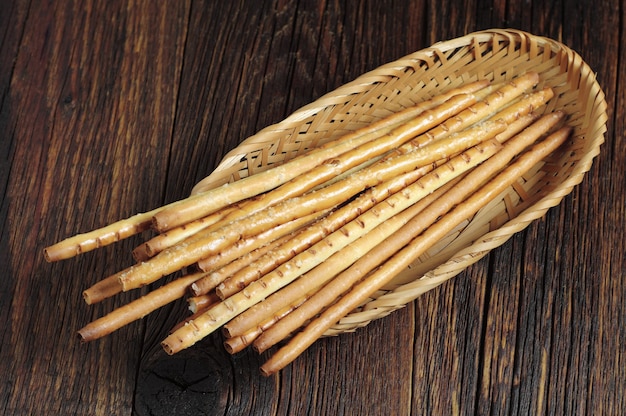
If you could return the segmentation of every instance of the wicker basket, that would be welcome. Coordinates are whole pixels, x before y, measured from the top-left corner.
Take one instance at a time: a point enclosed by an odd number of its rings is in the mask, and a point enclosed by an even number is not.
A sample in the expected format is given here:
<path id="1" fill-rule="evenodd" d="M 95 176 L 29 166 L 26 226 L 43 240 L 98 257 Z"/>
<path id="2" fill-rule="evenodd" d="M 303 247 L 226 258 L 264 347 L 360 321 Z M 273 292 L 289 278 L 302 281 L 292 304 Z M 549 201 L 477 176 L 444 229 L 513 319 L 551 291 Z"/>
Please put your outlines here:
<path id="1" fill-rule="evenodd" d="M 515 233 L 524 229 L 530 222 L 543 216 L 548 209 L 556 205 L 578 184 L 589 169 L 603 142 L 607 118 L 605 97 L 592 71 L 580 56 L 567 47 L 555 41 L 516 30 L 487 30 L 437 44 L 380 67 L 339 88 L 297 111 L 278 124 L 267 127 L 244 141 L 227 155 L 212 174 L 197 184 L 193 192 L 206 190 L 269 168 L 319 145 L 400 110 L 464 83 L 485 78 L 498 82 L 508 80 L 529 70 L 537 71 L 541 76 L 541 84 L 537 87 L 551 86 L 556 93 L 544 111 L 565 110 L 569 124 L 574 127 L 574 140 L 561 152 L 535 168 L 524 178 L 442 240 L 439 244 L 414 262 L 410 268 L 396 277 L 390 286 L 378 292 L 374 298 L 344 318 L 325 335 L 330 335 L 353 330 L 404 306 L 425 292 L 443 283 L 483 257 L 492 249 L 501 245 Z"/>

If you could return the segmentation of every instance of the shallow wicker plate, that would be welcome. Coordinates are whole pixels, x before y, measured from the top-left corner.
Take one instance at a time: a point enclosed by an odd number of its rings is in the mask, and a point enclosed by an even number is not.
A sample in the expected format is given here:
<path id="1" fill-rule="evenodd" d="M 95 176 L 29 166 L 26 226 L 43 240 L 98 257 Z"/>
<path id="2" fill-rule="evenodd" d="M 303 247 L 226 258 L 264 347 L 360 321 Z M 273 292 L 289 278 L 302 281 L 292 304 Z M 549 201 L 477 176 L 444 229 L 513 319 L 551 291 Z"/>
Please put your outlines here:
<path id="1" fill-rule="evenodd" d="M 561 151 L 534 169 L 494 201 L 451 233 L 434 248 L 415 261 L 411 267 L 396 277 L 390 286 L 378 292 L 374 298 L 347 316 L 326 334 L 330 335 L 353 330 L 402 307 L 422 294 L 446 281 L 474 263 L 557 204 L 582 180 L 603 142 L 607 119 L 604 95 L 592 71 L 579 55 L 559 42 L 516 30 L 487 30 L 437 44 L 380 67 L 329 93 L 294 113 L 281 122 L 263 129 L 227 154 L 212 174 L 196 185 L 193 192 L 206 190 L 269 168 L 334 138 L 467 82 L 485 78 L 498 82 L 508 80 L 531 69 L 541 75 L 540 87 L 551 86 L 556 94 L 543 111 L 564 110 L 569 124 L 574 127 L 573 140 Z"/>

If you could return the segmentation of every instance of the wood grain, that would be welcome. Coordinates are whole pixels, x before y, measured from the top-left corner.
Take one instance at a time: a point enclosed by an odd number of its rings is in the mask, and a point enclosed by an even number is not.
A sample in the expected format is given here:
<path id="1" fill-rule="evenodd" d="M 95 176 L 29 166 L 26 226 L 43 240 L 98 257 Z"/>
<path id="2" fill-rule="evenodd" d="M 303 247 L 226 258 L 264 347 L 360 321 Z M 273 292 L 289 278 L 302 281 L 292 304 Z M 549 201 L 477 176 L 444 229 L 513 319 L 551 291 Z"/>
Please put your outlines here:
<path id="1" fill-rule="evenodd" d="M 230 415 L 319 414 L 617 414 L 626 413 L 626 258 L 626 207 L 625 138 L 626 10 L 618 0 L 523 2 L 493 0 L 306 2 L 236 0 L 231 2 L 119 0 L 100 2 L 17 0 L 0 8 L 0 261 L 3 271 L 0 285 L 0 414 Z M 209 174 L 226 152 L 248 136 L 368 70 L 445 39 L 492 27 L 513 27 L 561 40 L 582 55 L 593 69 L 608 98 L 609 120 L 605 146 L 584 181 L 556 208 L 462 274 L 404 308 L 352 334 L 320 340 L 280 374 L 265 379 L 257 369 L 267 356 L 247 351 L 229 357 L 218 333 L 178 355 L 167 357 L 157 343 L 187 313 L 182 302 L 164 308 L 103 339 L 86 345 L 77 342 L 76 329 L 138 295 L 131 292 L 88 308 L 82 300 L 81 290 L 132 263 L 130 252 L 141 239 L 134 239 L 60 263 L 45 264 L 42 248 L 62 238 L 185 197 L 197 181 Z"/>

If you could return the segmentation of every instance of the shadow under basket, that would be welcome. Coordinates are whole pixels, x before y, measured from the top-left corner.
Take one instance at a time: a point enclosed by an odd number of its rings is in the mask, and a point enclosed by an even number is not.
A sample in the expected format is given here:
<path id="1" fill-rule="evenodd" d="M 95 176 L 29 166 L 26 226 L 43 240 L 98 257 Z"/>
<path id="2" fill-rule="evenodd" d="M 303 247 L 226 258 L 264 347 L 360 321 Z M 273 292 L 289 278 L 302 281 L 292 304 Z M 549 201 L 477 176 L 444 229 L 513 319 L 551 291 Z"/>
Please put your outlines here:
<path id="1" fill-rule="evenodd" d="M 510 80 L 530 70 L 540 73 L 540 83 L 537 88 L 552 87 L 555 94 L 543 111 L 563 110 L 567 116 L 567 123 L 574 128 L 571 140 L 556 153 L 534 168 L 473 217 L 468 219 L 421 257 L 366 303 L 346 316 L 324 335 L 331 335 L 351 331 L 402 307 L 424 293 L 453 277 L 522 230 L 569 194 L 589 170 L 603 143 L 607 119 L 605 98 L 592 70 L 578 54 L 559 42 L 520 31 L 495 29 L 473 33 L 460 38 L 439 43 L 368 72 L 300 109 L 281 122 L 265 128 L 247 139 L 226 155 L 212 174 L 197 184 L 192 193 L 204 191 L 264 170 L 290 159 L 326 142 L 463 84 L 481 79 L 488 79 L 496 83 Z"/>

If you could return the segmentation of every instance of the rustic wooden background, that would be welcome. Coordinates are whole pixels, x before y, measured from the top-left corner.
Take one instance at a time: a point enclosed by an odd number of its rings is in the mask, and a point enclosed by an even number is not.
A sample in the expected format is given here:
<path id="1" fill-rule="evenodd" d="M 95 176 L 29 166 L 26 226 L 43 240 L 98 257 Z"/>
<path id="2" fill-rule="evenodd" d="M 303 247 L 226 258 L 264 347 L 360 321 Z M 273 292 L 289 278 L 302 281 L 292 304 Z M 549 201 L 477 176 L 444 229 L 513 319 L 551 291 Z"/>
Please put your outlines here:
<path id="1" fill-rule="evenodd" d="M 14 0 L 0 3 L 0 413 L 9 415 L 332 414 L 358 415 L 445 414 L 626 414 L 626 290 L 625 230 L 626 8 L 620 0 L 309 1 L 255 0 L 211 1 L 92 0 L 66 1 Z M 561 40 L 581 54 L 596 72 L 610 105 L 606 144 L 583 183 L 555 209 L 461 275 L 390 316 L 352 334 L 319 341 L 281 374 L 265 379 L 257 370 L 266 357 L 247 351 L 231 357 L 223 351 L 219 334 L 176 356 L 166 357 L 158 345 L 167 330 L 186 313 L 183 303 L 168 307 L 95 343 L 80 345 L 74 332 L 89 321 L 135 296 L 125 295 L 89 308 L 80 297 L 83 289 L 129 264 L 132 240 L 64 262 L 47 265 L 42 256 L 43 247 L 68 236 L 184 197 L 198 180 L 210 173 L 223 154 L 249 135 L 368 70 L 445 39 L 492 27 L 513 27 Z"/>

